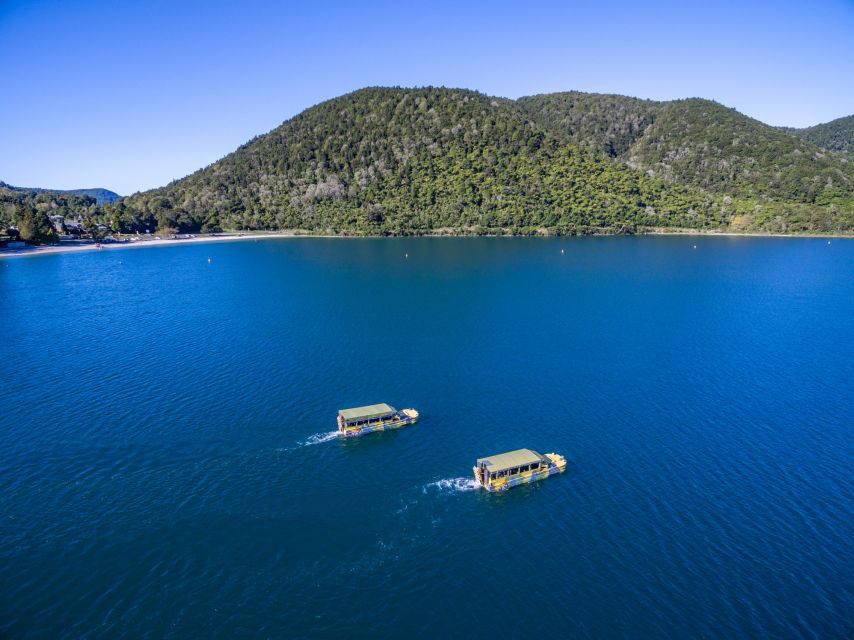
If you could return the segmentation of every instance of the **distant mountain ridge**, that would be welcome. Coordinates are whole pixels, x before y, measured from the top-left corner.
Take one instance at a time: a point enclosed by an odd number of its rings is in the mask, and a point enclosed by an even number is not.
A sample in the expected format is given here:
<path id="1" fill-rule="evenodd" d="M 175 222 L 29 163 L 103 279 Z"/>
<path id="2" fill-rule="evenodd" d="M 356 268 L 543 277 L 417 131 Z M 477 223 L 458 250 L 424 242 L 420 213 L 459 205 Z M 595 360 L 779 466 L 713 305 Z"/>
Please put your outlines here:
<path id="1" fill-rule="evenodd" d="M 18 191 L 38 193 L 45 193 L 43 192 L 62 194 L 68 194 L 78 196 L 85 196 L 94 198 L 98 205 L 102 205 L 112 203 L 120 200 L 122 196 L 112 191 L 102 188 L 64 190 L 43 188 L 16 187 L 0 181 L 0 185 L 12 191 Z"/>

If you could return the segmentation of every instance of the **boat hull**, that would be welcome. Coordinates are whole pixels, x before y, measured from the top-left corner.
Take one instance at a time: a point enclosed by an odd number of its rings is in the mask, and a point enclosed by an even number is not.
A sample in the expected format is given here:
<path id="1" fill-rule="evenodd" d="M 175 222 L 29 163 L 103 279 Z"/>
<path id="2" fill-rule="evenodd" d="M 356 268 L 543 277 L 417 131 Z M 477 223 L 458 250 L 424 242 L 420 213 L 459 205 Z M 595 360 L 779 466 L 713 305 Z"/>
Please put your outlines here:
<path id="1" fill-rule="evenodd" d="M 411 425 L 417 422 L 419 417 L 418 412 L 412 409 L 403 409 L 395 418 L 377 423 L 373 425 L 368 425 L 360 427 L 347 428 L 339 429 L 338 436 L 344 438 L 348 438 L 359 437 L 377 432 L 396 429 Z"/>
<path id="2" fill-rule="evenodd" d="M 514 486 L 536 482 L 543 480 L 551 476 L 563 473 L 566 469 L 567 463 L 565 458 L 557 454 L 551 453 L 545 455 L 549 460 L 548 466 L 532 471 L 523 472 L 513 476 L 507 476 L 495 479 L 491 479 L 487 482 L 483 482 L 479 476 L 477 467 L 473 468 L 476 481 L 484 488 L 491 492 L 503 492 Z"/>

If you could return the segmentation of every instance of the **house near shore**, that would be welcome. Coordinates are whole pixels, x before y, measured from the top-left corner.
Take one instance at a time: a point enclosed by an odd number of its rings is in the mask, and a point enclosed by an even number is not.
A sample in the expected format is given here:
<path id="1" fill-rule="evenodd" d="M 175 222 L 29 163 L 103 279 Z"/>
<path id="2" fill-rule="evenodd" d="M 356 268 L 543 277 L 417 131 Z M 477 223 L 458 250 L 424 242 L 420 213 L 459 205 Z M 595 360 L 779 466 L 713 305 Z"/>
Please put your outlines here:
<path id="1" fill-rule="evenodd" d="M 83 230 L 81 222 L 74 221 L 76 222 L 66 222 L 64 225 L 66 232 L 70 235 L 76 235 L 78 236 L 83 234 Z"/>

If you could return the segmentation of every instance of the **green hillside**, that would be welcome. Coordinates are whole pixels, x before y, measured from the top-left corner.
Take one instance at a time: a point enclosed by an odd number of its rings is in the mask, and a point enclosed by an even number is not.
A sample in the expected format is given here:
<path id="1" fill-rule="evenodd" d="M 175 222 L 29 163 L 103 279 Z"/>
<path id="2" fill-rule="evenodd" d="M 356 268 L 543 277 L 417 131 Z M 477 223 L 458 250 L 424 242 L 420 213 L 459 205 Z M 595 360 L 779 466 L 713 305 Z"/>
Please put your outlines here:
<path id="1" fill-rule="evenodd" d="M 636 141 L 643 136 L 648 126 L 652 124 L 664 103 L 617 95 L 570 92 L 561 92 L 520 98 L 517 102 L 524 115 L 552 134 L 569 143 L 579 145 L 612 157 L 624 156 Z"/>
<path id="2" fill-rule="evenodd" d="M 692 99 L 666 103 L 645 133 L 631 148 L 627 157 L 629 164 L 668 180 L 689 184 L 715 192 L 751 197 L 766 197 L 777 200 L 810 203 L 825 203 L 835 198 L 854 196 L 854 166 L 838 156 L 825 153 L 811 143 L 798 140 L 772 127 L 711 101 Z"/>
<path id="3" fill-rule="evenodd" d="M 200 171 L 168 185 L 102 205 L 67 194 L 7 192 L 0 204 L 0 222 L 16 222 L 17 202 L 24 198 L 39 215 L 58 208 L 122 231 L 194 232 L 219 230 L 292 229 L 351 234 L 464 233 L 602 233 L 639 232 L 655 227 L 785 232 L 854 232 L 854 165 L 846 153 L 824 149 L 785 130 L 769 126 L 712 101 L 698 99 L 658 102 L 621 96 L 571 92 L 531 96 L 514 101 L 465 90 L 437 88 L 367 88 L 314 106 Z M 833 131 L 844 131 L 844 122 L 835 121 Z"/>
<path id="4" fill-rule="evenodd" d="M 786 128 L 785 131 L 825 149 L 849 153 L 854 152 L 854 115 L 839 118 L 829 122 L 801 129 Z"/>
<path id="5" fill-rule="evenodd" d="M 722 196 L 739 214 L 730 221 L 734 228 L 776 231 L 812 231 L 849 230 L 854 228 L 854 165 L 846 155 L 828 151 L 777 128 L 771 127 L 712 101 L 697 99 L 657 102 L 619 96 L 571 92 L 527 97 L 517 101 L 523 113 L 547 131 L 565 141 L 598 150 L 649 176 Z"/>
<path id="6" fill-rule="evenodd" d="M 521 98 L 518 102 L 525 114 L 549 132 L 569 142 L 586 146 L 623 159 L 631 166 L 671 182 L 676 182 L 723 194 L 778 199 L 784 201 L 812 203 L 854 193 L 854 165 L 840 155 L 823 153 L 814 143 L 799 141 L 786 133 L 711 101 L 699 99 L 657 102 L 619 96 L 570 92 Z"/>
<path id="7" fill-rule="evenodd" d="M 62 190 L 41 188 L 19 187 L 13 186 L 0 182 L 0 185 L 9 190 L 24 192 L 39 193 L 48 193 L 55 194 L 60 197 L 75 196 L 89 197 L 95 200 L 96 204 L 100 205 L 114 202 L 122 198 L 117 194 L 109 190 L 101 188 Z"/>
<path id="8" fill-rule="evenodd" d="M 438 229 L 505 229 L 519 233 L 544 228 L 565 232 L 614 231 L 649 226 L 717 227 L 726 219 L 714 197 L 653 179 L 591 151 L 567 144 L 526 119 L 513 103 L 466 90 L 370 88 L 337 98 L 313 107 L 205 169 L 166 187 L 125 198 L 115 210 L 127 226 L 142 220 L 153 220 L 157 225 L 181 230 L 227 228 L 290 228 L 367 233 L 427 232 Z"/>

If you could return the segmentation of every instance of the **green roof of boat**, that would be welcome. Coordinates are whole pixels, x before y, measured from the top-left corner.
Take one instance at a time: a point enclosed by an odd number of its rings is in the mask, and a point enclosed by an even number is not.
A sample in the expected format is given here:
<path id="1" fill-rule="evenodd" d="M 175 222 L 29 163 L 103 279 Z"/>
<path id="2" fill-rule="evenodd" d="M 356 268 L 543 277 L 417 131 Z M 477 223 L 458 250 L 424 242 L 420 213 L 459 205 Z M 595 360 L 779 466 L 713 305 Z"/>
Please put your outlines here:
<path id="1" fill-rule="evenodd" d="M 339 414 L 347 421 L 371 419 L 388 415 L 396 412 L 396 409 L 385 403 L 378 404 L 339 410 Z"/>
<path id="2" fill-rule="evenodd" d="M 477 461 L 477 467 L 483 466 L 487 468 L 491 473 L 542 461 L 546 459 L 537 452 L 529 449 L 520 449 L 514 451 L 479 459 Z"/>

